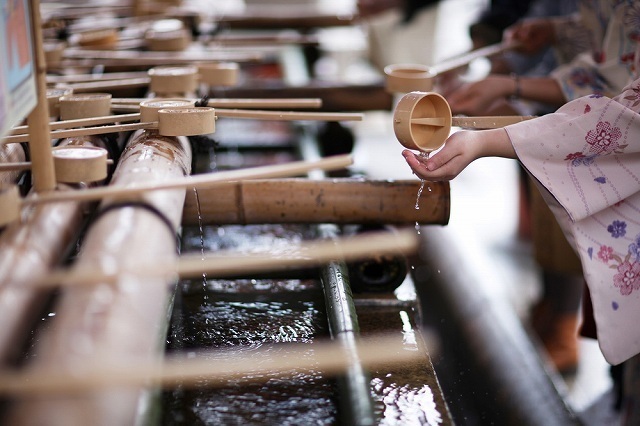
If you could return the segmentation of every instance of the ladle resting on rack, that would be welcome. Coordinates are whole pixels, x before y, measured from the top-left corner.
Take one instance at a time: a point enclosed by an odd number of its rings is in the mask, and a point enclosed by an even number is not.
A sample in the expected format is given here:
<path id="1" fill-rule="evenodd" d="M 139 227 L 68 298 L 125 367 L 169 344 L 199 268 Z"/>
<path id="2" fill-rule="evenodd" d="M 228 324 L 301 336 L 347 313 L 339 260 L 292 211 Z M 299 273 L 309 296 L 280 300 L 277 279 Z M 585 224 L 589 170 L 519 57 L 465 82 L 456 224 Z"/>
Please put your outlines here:
<path id="1" fill-rule="evenodd" d="M 218 117 L 261 120 L 302 121 L 362 121 L 363 114 L 343 113 L 273 111 L 213 108 L 207 107 L 191 107 L 193 102 L 180 100 L 155 99 L 143 102 L 141 106 L 132 105 L 134 110 L 141 110 L 140 114 L 130 114 L 96 117 L 89 119 L 69 120 L 65 122 L 57 122 L 50 124 L 55 130 L 51 132 L 51 138 L 63 138 L 94 134 L 99 134 L 146 129 L 157 129 L 161 135 L 172 136 L 188 136 L 214 133 L 215 127 L 215 121 Z M 0 139 L 0 143 L 20 143 L 29 141 L 29 134 L 15 134 Z M 138 119 L 142 121 L 135 123 L 92 127 L 72 128 L 84 125 L 121 121 L 134 121 Z M 143 111 L 146 105 L 148 112 Z"/>

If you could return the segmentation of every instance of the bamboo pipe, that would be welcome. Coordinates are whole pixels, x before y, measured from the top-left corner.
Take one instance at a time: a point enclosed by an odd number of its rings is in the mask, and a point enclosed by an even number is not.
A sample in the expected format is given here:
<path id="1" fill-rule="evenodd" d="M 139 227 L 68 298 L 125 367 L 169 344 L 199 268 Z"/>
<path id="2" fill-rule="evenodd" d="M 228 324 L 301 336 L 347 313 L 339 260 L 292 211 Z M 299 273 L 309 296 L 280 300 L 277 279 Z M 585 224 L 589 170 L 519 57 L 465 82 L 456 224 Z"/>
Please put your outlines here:
<path id="1" fill-rule="evenodd" d="M 155 259 L 151 262 L 139 262 L 132 268 L 109 271 L 98 270 L 94 265 L 87 267 L 75 266 L 71 268 L 50 272 L 47 276 L 31 282 L 19 284 L 21 289 L 82 286 L 117 281 L 119 276 L 132 274 L 170 279 L 174 277 L 187 278 L 201 277 L 203 275 L 221 277 L 235 275 L 240 269 L 245 273 L 272 271 L 316 266 L 338 259 L 346 261 L 354 261 L 377 256 L 405 254 L 413 254 L 417 250 L 418 242 L 416 233 L 410 230 L 394 232 L 374 232 L 341 239 L 318 241 L 303 243 L 287 252 L 245 253 L 221 250 L 212 255 L 192 254 L 183 255 L 177 259 Z"/>
<path id="2" fill-rule="evenodd" d="M 448 223 L 450 202 L 448 184 L 443 182 L 427 182 L 420 200 L 420 209 L 415 209 L 416 196 L 421 183 L 415 180 L 394 181 L 351 179 L 340 179 L 311 180 L 305 179 L 275 179 L 232 182 L 208 189 L 198 189 L 198 203 L 194 197 L 186 197 L 182 222 L 187 225 L 212 224 L 310 223 L 397 224 L 412 225 L 416 223 L 425 224 L 444 224 Z"/>
<path id="3" fill-rule="evenodd" d="M 0 330 L 0 363 L 13 362 L 21 355 L 22 346 L 41 308 L 49 296 L 48 292 L 25 290 L 15 286 L 19 283 L 29 282 L 47 274 L 52 268 L 62 262 L 79 235 L 88 207 L 79 203 L 53 203 L 23 210 L 19 213 L 21 220 L 9 224 L 0 236 L 0 309 L 3 313 L 3 326 Z M 81 140 L 61 141 L 61 146 L 72 146 L 64 143 L 78 143 L 84 147 L 102 145 L 98 137 L 88 137 Z M 57 191 L 67 191 L 75 189 L 63 184 L 58 184 Z M 0 215 L 7 214 L 7 206 L 1 206 Z M 64 171 L 64 167 L 56 165 L 56 173 Z M 10 145 L 6 147 L 14 147 L 22 149 L 19 145 Z"/>
<path id="4" fill-rule="evenodd" d="M 34 56 L 34 71 L 36 84 L 37 104 L 29 115 L 27 120 L 29 127 L 29 141 L 30 155 L 34 166 L 33 175 L 33 187 L 38 192 L 45 192 L 55 189 L 56 183 L 51 144 L 48 103 L 46 95 L 46 66 L 43 45 L 40 10 L 40 0 L 31 0 L 30 7 L 31 32 Z"/>
<path id="5" fill-rule="evenodd" d="M 324 121 L 361 121 L 364 114 L 345 113 L 303 112 L 276 111 L 225 109 L 218 108 L 214 110 L 215 117 L 266 120 L 301 121 L 311 120 Z M 101 134 L 146 129 L 156 129 L 160 126 L 160 122 L 140 122 L 138 123 L 92 127 L 85 127 L 71 130 L 67 129 L 63 130 L 56 130 L 49 133 L 52 139 L 78 136 L 94 134 Z M 4 144 L 11 143 L 19 143 L 29 141 L 30 136 L 26 134 L 18 134 L 4 137 L 0 142 Z M 75 120 L 76 125 L 81 126 L 84 119 Z M 138 107 L 131 105 L 132 109 L 139 110 L 139 105 Z M 118 115 L 115 115 L 113 120 L 117 121 Z"/>
<path id="6" fill-rule="evenodd" d="M 250 355 L 240 355 L 234 350 L 199 351 L 197 357 L 183 355 L 170 357 L 165 360 L 151 363 L 129 362 L 76 370 L 72 374 L 63 372 L 58 369 L 46 371 L 33 370 L 24 372 L 8 371 L 0 372 L 0 394 L 13 396 L 20 395 L 29 396 L 33 395 L 85 393 L 110 388 L 131 388 L 156 386 L 213 387 L 227 385 L 230 381 L 240 379 L 262 382 L 276 375 L 287 376 L 298 370 L 310 369 L 322 371 L 325 375 L 336 375 L 351 367 L 353 362 L 346 348 L 334 342 L 313 343 L 313 346 L 294 344 L 278 345 L 278 356 L 273 356 L 274 349 L 260 349 L 252 351 Z M 397 339 L 379 335 L 366 337 L 355 344 L 359 361 L 365 367 L 372 368 L 414 362 L 422 359 L 421 352 L 398 348 Z"/>
<path id="7" fill-rule="evenodd" d="M 49 293 L 21 288 L 21 283 L 31 282 L 47 275 L 50 270 L 62 261 L 72 243 L 78 236 L 86 207 L 78 203 L 52 203 L 23 211 L 21 220 L 9 224 L 0 235 L 0 309 L 3 319 L 3 325 L 0 329 L 0 364 L 13 363 L 21 354 L 22 348 L 37 315 L 47 299 Z M 72 190 L 62 184 L 57 191 Z"/>
<path id="8" fill-rule="evenodd" d="M 173 293 L 167 282 L 158 276 L 121 276 L 119 282 L 80 289 L 64 289 L 57 300 L 55 320 L 41 333 L 34 351 L 37 355 L 31 359 L 31 368 L 45 370 L 93 369 L 97 366 L 123 362 L 152 363 L 161 358 Z M 141 260 L 168 259 L 176 255 L 175 239 L 186 191 L 178 190 L 142 194 L 138 199 L 156 208 L 162 215 L 152 214 L 146 209 L 125 206 L 105 212 L 91 224 L 83 239 L 83 246 L 75 264 L 82 267 L 97 268 L 107 265 L 126 269 Z M 69 398 L 59 395 L 54 398 L 36 399 L 20 399 L 6 411 L 8 424 L 32 425 L 50 424 L 52 418 L 59 424 L 85 424 L 118 425 L 138 423 L 141 409 L 148 397 L 148 391 L 141 389 L 118 389 L 73 396 Z M 190 173 L 190 149 L 186 138 L 166 138 L 147 132 L 135 135 L 121 156 L 111 182 L 116 185 L 129 185 L 177 178 Z"/>
<path id="9" fill-rule="evenodd" d="M 209 188 L 233 180 L 255 179 L 275 177 L 283 177 L 300 175 L 314 169 L 331 170 L 338 170 L 347 167 L 353 163 L 352 157 L 348 155 L 340 155 L 309 162 L 301 161 L 243 169 L 189 176 L 183 178 L 158 182 L 140 183 L 133 187 L 119 187 L 113 186 L 101 188 L 94 188 L 76 191 L 72 194 L 55 193 L 45 194 L 23 199 L 22 203 L 26 205 L 65 201 L 94 201 L 109 197 L 111 199 L 125 199 L 151 191 L 186 188 Z"/>

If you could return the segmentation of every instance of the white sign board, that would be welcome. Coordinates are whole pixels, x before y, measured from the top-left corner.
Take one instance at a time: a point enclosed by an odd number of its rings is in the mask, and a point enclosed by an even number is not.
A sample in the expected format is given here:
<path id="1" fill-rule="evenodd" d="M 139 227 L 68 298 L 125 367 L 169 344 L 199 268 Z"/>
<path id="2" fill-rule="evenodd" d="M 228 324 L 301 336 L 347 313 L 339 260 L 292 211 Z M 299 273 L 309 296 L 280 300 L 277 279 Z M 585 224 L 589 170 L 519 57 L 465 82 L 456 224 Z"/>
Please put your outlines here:
<path id="1" fill-rule="evenodd" d="M 0 0 L 1 9 L 0 22 L 0 137 L 5 136 L 11 127 L 21 123 L 35 106 L 37 101 L 31 26 L 29 0 Z"/>

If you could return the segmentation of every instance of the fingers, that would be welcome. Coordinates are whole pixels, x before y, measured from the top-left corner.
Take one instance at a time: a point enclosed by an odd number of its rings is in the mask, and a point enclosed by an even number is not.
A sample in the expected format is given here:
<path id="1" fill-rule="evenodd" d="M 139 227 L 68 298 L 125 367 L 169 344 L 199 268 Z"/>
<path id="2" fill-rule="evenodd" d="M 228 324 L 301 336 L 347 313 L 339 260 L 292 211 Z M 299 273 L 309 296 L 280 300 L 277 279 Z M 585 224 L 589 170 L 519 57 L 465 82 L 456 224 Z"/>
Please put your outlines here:
<path id="1" fill-rule="evenodd" d="M 441 152 L 428 159 L 412 152 L 413 151 L 405 150 L 402 153 L 406 161 L 416 176 L 422 179 L 433 181 L 451 180 L 465 167 L 461 165 L 460 157 L 456 155 L 452 157 L 446 155 L 439 155 Z"/>
<path id="2" fill-rule="evenodd" d="M 447 100 L 453 114 L 471 114 L 475 109 L 475 104 L 477 100 L 472 86 L 466 84 L 447 95 Z"/>

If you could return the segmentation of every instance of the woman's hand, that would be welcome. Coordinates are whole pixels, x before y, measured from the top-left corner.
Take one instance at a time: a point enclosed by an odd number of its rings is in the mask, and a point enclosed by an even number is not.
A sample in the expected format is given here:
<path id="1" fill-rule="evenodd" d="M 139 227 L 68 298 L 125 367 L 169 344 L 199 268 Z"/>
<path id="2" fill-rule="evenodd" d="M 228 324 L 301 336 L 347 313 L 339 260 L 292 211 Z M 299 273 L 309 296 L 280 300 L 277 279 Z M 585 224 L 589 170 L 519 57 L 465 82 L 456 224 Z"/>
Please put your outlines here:
<path id="1" fill-rule="evenodd" d="M 506 42 L 516 43 L 518 46 L 517 51 L 524 54 L 533 55 L 538 53 L 555 43 L 555 31 L 552 20 L 548 18 L 530 18 L 518 22 L 505 30 L 503 37 Z"/>
<path id="2" fill-rule="evenodd" d="M 453 114 L 463 114 L 471 116 L 476 116 L 487 115 L 487 112 L 491 110 L 496 101 L 503 99 L 515 93 L 515 82 L 510 76 L 496 75 L 489 75 L 485 79 L 464 85 L 450 93 L 446 97 Z"/>
<path id="3" fill-rule="evenodd" d="M 480 157 L 494 156 L 508 158 L 517 158 L 506 131 L 501 128 L 479 131 L 459 131 L 451 135 L 447 140 L 443 148 L 428 159 L 409 150 L 403 150 L 402 154 L 413 171 L 419 178 L 431 181 L 441 181 L 453 179 L 472 162 Z"/>

